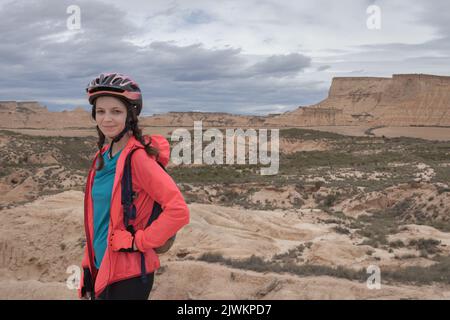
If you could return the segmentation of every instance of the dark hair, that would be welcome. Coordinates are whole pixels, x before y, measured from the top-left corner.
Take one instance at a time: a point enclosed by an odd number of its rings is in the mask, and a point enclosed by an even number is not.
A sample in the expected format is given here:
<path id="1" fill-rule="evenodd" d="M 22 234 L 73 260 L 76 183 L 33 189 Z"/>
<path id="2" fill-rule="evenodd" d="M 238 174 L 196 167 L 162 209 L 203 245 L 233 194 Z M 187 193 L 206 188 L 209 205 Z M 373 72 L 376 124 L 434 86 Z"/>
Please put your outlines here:
<path id="1" fill-rule="evenodd" d="M 150 146 L 151 142 L 151 136 L 148 143 L 146 145 L 142 135 L 142 131 L 138 125 L 138 118 L 136 114 L 135 109 L 131 103 L 127 100 L 118 98 L 120 100 L 125 104 L 127 110 L 127 114 L 126 121 L 133 133 L 133 136 L 144 146 L 145 150 L 148 155 L 153 155 L 157 157 L 159 155 L 159 151 L 157 148 Z M 97 142 L 97 145 L 100 152 L 105 142 L 105 136 L 102 132 L 97 125 L 96 128 L 99 138 Z M 98 158 L 98 166 L 96 170 L 99 171 L 103 169 L 104 165 L 104 160 L 101 152 Z M 94 101 L 92 108 L 92 117 L 95 121 L 96 107 L 96 101 Z"/>

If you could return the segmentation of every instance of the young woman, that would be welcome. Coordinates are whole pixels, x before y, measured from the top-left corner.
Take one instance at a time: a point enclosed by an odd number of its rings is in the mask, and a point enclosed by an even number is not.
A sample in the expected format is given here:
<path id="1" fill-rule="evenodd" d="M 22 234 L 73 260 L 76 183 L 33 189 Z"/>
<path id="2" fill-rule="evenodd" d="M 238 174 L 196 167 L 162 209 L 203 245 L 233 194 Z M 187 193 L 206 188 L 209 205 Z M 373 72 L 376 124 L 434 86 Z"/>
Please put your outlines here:
<path id="1" fill-rule="evenodd" d="M 161 265 L 154 249 L 160 247 L 180 229 L 189 222 L 189 210 L 179 189 L 171 178 L 157 162 L 165 166 L 169 162 L 170 150 L 168 141 L 161 135 L 143 136 L 138 126 L 138 117 L 142 108 L 142 96 L 139 86 L 130 78 L 121 74 L 111 73 L 100 75 L 91 81 L 87 89 L 89 102 L 92 106 L 92 117 L 96 121 L 99 138 L 97 145 L 99 150 L 95 156 L 87 178 L 84 206 L 85 220 L 86 244 L 82 265 L 83 269 L 78 297 L 86 299 L 148 299 L 154 280 L 154 271 Z M 121 182 L 126 157 L 134 148 L 131 163 L 132 188 L 136 195 L 133 201 L 136 208 L 136 217 L 128 223 L 133 227 L 131 231 L 125 226 L 123 209 L 121 201 Z M 162 211 L 158 219 L 146 227 L 155 201 L 161 205 Z M 104 146 L 106 138 L 109 144 Z"/>

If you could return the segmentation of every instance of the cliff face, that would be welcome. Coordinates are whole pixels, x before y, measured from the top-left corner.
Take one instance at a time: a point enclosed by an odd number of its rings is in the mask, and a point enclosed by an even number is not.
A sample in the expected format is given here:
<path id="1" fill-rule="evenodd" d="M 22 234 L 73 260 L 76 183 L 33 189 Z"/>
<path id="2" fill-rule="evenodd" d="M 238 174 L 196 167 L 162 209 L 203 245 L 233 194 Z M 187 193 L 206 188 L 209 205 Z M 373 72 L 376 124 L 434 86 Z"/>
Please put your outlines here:
<path id="1" fill-rule="evenodd" d="M 45 116 L 48 112 L 47 108 L 42 107 L 36 102 L 32 101 L 28 102 L 4 101 L 0 101 L 0 126 L 6 128 L 10 128 L 25 127 L 27 123 L 30 119 L 35 119 L 41 115 Z M 35 122 L 40 120 L 32 120 L 31 121 Z"/>
<path id="2" fill-rule="evenodd" d="M 48 129 L 53 129 L 87 127 L 92 126 L 89 113 L 80 107 L 70 111 L 55 112 L 51 112 L 45 107 L 41 106 L 38 102 L 32 101 L 25 102 L 7 101 L 0 101 L 0 128 L 25 128 Z"/>
<path id="3" fill-rule="evenodd" d="M 450 126 L 450 77 L 415 74 L 395 75 L 391 78 L 361 77 L 339 77 L 333 79 L 327 99 L 308 107 L 301 107 L 295 110 L 278 115 L 260 116 L 242 116 L 225 113 L 201 112 L 170 112 L 147 117 L 140 117 L 141 126 L 193 126 L 194 121 L 203 120 L 203 127 L 239 127 L 290 126 L 353 125 L 370 126 L 408 126 L 412 125 L 435 126 Z M 43 128 L 50 129 L 71 128 L 91 128 L 95 125 L 88 112 L 81 107 L 71 111 L 55 112 L 50 112 L 36 102 L 28 102 L 0 101 L 0 127 L 7 128 Z"/>
<path id="4" fill-rule="evenodd" d="M 308 107 L 298 109 L 280 116 L 275 120 L 279 123 L 295 122 L 299 125 L 313 124 L 318 125 L 375 125 L 398 126 L 420 125 L 433 126 L 450 126 L 450 77 L 415 74 L 403 74 L 395 75 L 391 78 L 360 77 L 338 78 L 333 79 L 328 98 L 318 104 Z"/>

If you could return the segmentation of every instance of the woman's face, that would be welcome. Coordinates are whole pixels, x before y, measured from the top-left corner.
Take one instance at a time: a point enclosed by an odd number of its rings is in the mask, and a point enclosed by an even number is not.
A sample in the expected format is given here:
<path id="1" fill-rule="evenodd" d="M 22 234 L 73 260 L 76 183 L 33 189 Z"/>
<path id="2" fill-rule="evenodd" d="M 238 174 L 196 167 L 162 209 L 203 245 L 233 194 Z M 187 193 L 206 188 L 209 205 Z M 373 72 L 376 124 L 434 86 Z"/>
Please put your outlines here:
<path id="1" fill-rule="evenodd" d="M 99 128 L 106 137 L 112 139 L 120 133 L 125 127 L 125 123 L 127 116 L 127 110 L 125 104 L 119 99 L 114 97 L 108 96 L 102 96 L 96 99 L 96 122 Z"/>

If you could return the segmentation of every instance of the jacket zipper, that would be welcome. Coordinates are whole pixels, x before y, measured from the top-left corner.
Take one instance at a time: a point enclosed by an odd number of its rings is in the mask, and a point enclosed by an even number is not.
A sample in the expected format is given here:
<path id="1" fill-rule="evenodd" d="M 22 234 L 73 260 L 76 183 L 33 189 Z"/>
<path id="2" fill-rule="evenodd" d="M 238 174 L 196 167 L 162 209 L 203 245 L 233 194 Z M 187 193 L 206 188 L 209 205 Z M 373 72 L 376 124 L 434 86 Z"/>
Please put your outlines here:
<path id="1" fill-rule="evenodd" d="M 90 170 L 87 186 L 87 188 L 85 191 L 85 230 L 87 243 L 89 258 L 89 262 L 91 270 L 91 274 L 93 282 L 95 285 L 96 271 L 95 267 L 93 263 L 94 260 L 93 253 L 91 245 L 91 240 L 90 235 L 89 222 L 88 209 L 87 207 L 89 203 L 88 198 L 88 197 L 91 193 L 91 181 L 92 181 L 91 177 L 92 175 Z"/>
<path id="2" fill-rule="evenodd" d="M 111 210 L 114 197 L 114 187 L 113 187 L 110 204 L 110 213 L 108 231 L 112 231 L 108 233 L 107 245 L 108 249 L 109 265 L 108 276 L 108 280 L 107 280 L 105 288 L 100 292 L 99 291 L 99 295 L 109 284 L 111 269 L 112 259 L 110 247 L 110 234 L 112 233 L 113 223 L 112 225 Z M 121 183 L 121 178 L 120 181 L 117 183 Z M 125 149 L 126 145 L 125 147 L 121 150 Z M 123 176 L 123 172 L 122 170 L 122 174 Z M 95 293 L 95 288 L 94 291 Z"/>

